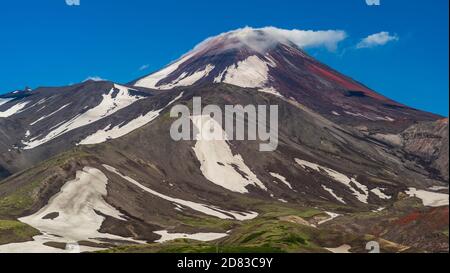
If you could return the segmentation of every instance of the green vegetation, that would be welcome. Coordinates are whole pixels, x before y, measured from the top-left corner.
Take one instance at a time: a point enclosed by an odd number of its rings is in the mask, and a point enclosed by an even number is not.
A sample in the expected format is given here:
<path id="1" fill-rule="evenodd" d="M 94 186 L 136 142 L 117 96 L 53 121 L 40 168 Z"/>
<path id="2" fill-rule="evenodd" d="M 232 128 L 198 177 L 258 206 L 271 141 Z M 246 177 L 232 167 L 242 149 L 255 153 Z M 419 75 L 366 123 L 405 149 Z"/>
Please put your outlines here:
<path id="1" fill-rule="evenodd" d="M 134 246 L 124 246 L 102 251 L 100 253 L 282 253 L 283 251 L 277 248 L 263 247 L 232 246 L 222 246 L 219 244 L 207 243 L 184 239 L 181 239 L 161 244 L 136 245 Z"/>
<path id="2" fill-rule="evenodd" d="M 322 230 L 309 226 L 291 222 L 280 220 L 280 217 L 289 216 L 295 216 L 307 220 L 320 215 L 324 215 L 322 211 L 310 208 L 296 208 L 286 205 L 260 203 L 253 206 L 260 214 L 257 218 L 246 221 L 242 221 L 224 220 L 210 217 L 198 218 L 183 217 L 179 219 L 183 224 L 184 227 L 189 227 L 195 230 L 201 229 L 219 232 L 232 231 L 227 237 L 211 242 L 201 242 L 185 239 L 180 239 L 160 244 L 154 244 L 130 246 L 123 246 L 103 251 L 110 253 L 220 253 L 274 253 L 297 252 L 324 252 L 323 246 L 338 246 L 342 244 L 342 239 L 354 239 L 349 237 L 341 236 L 336 232 L 328 230 Z"/>
<path id="3" fill-rule="evenodd" d="M 300 217 L 306 219 L 312 218 L 312 217 L 325 214 L 322 211 L 317 209 L 304 207 L 302 208 L 296 208 L 286 205 L 274 204 L 270 204 L 264 203 L 256 207 L 260 212 L 260 217 L 269 218 L 277 218 L 283 216 L 289 216 L 291 215 Z"/>
<path id="4" fill-rule="evenodd" d="M 197 229 L 201 229 L 218 232 L 225 232 L 233 228 L 237 225 L 238 225 L 237 221 L 221 219 L 213 217 L 204 217 L 198 218 L 182 216 L 179 220 L 184 224 L 182 225 L 189 227 Z"/>
<path id="5" fill-rule="evenodd" d="M 315 237 L 319 237 L 334 241 L 332 243 L 338 245 L 342 242 L 334 242 L 337 238 L 335 233 L 331 231 L 315 229 L 315 228 L 274 219 L 270 220 L 263 218 L 256 219 L 243 222 L 241 226 L 237 228 L 227 237 L 211 242 L 201 242 L 184 239 L 180 239 L 160 244 L 154 244 L 118 247 L 103 251 L 110 253 L 275 253 L 298 252 L 324 252 L 325 250 L 316 242 Z"/>
<path id="6" fill-rule="evenodd" d="M 320 248 L 311 239 L 318 230 L 312 227 L 305 226 L 276 219 L 269 219 L 265 217 L 261 217 L 249 221 L 243 222 L 241 226 L 235 229 L 229 236 L 224 238 L 221 242 L 225 247 L 238 247 L 259 248 L 277 250 L 280 252 L 303 252 L 307 250 L 319 250 Z"/>
<path id="7" fill-rule="evenodd" d="M 25 224 L 15 220 L 28 212 L 38 202 L 41 191 L 57 190 L 57 188 L 51 189 L 58 177 L 58 172 L 63 173 L 71 169 L 74 161 L 78 159 L 85 158 L 87 154 L 78 149 L 74 150 L 50 159 L 42 163 L 35 167 L 16 174 L 2 181 L 0 185 L 0 212 L 0 226 L 0 245 L 15 242 L 23 242 L 31 240 L 35 236 L 40 234 L 39 231 Z"/>
<path id="8" fill-rule="evenodd" d="M 35 236 L 40 234 L 39 231 L 25 224 L 18 221 L 4 220 L 0 220 L 0 245 L 7 244 L 14 242 L 23 242 L 31 240 Z"/>
<path id="9" fill-rule="evenodd" d="M 0 197 L 0 217 L 8 218 L 15 217 L 19 217 L 23 212 L 25 210 L 29 208 L 33 205 L 34 201 L 33 194 L 34 190 L 39 187 L 41 181 L 36 181 L 28 184 L 18 189 L 11 194 L 4 197 Z"/>
<path id="10" fill-rule="evenodd" d="M 88 156 L 86 153 L 76 149 L 74 150 L 48 160 L 39 165 L 38 166 L 17 174 L 2 181 L 1 186 L 12 189 L 14 189 L 0 196 L 0 218 L 5 219 L 15 219 L 23 215 L 24 212 L 32 208 L 36 201 L 40 190 L 47 180 L 54 176 L 57 169 L 65 170 L 70 162 Z M 23 183 L 16 182 L 15 179 L 20 176 Z"/>

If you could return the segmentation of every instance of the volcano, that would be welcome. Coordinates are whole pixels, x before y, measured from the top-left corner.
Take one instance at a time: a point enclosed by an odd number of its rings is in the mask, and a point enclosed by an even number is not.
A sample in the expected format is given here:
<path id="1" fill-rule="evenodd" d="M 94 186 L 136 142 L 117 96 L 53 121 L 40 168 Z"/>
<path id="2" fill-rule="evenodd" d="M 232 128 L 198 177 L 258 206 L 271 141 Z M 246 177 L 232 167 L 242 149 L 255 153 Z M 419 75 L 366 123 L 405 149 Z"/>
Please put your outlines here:
<path id="1" fill-rule="evenodd" d="M 443 117 L 413 109 L 392 100 L 372 90 L 361 83 L 354 80 L 321 63 L 310 56 L 298 46 L 299 40 L 296 44 L 284 35 L 285 30 L 270 27 L 258 29 L 246 28 L 228 32 L 206 40 L 176 61 L 161 70 L 139 79 L 132 83 L 136 86 L 164 90 L 180 87 L 212 83 L 225 83 L 269 93 L 288 99 L 292 99 L 330 119 L 339 123 L 356 125 L 364 124 L 377 129 L 389 128 L 394 131 L 399 128 L 404 129 L 418 121 L 432 121 Z"/>
<path id="2" fill-rule="evenodd" d="M 311 44 L 310 32 L 300 32 L 300 39 L 293 39 L 289 31 L 272 28 L 244 28 L 209 38 L 163 69 L 126 84 L 91 80 L 64 87 L 42 87 L 32 90 L 16 91 L 0 96 L 0 248 L 0 252 L 66 252 L 75 244 L 83 251 L 142 252 L 216 252 L 219 246 L 223 252 L 326 252 L 347 249 L 351 252 L 364 252 L 367 241 L 378 241 L 383 252 L 448 252 L 448 119 L 403 105 L 336 71 L 308 55 L 304 48 Z M 223 109 L 228 105 L 277 105 L 279 110 L 278 149 L 261 153 L 258 140 L 232 140 L 208 141 L 199 139 L 176 141 L 170 137 L 170 129 L 176 119 L 169 114 L 173 105 L 183 105 L 192 110 L 193 97 L 200 97 L 203 104 L 213 104 Z M 191 124 L 195 128 L 200 117 L 192 117 Z M 343 33 L 333 32 L 337 40 Z"/>

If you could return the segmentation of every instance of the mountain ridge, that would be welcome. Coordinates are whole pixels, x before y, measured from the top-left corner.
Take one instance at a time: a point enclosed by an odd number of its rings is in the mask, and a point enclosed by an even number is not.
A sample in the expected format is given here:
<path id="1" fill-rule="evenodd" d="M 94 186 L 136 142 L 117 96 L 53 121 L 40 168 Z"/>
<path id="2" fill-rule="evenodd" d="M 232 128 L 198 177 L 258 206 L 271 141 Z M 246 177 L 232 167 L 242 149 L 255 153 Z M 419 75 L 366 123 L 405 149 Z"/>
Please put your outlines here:
<path id="1" fill-rule="evenodd" d="M 221 243 L 232 249 L 240 248 L 282 252 L 326 252 L 347 244 L 353 252 L 364 252 L 367 240 L 379 241 L 384 251 L 394 252 L 417 251 L 448 251 L 448 175 L 445 171 L 448 162 L 448 119 L 441 121 L 440 116 L 412 109 L 392 102 L 359 83 L 316 61 L 299 49 L 277 44 L 258 52 L 235 44 L 223 51 L 224 45 L 213 37 L 194 52 L 151 76 L 145 83 L 152 86 L 123 85 L 107 81 L 89 81 L 65 87 L 46 87 L 0 96 L 0 148 L 0 221 L 13 221 L 16 225 L 8 224 L 8 230 L 25 226 L 38 234 L 0 246 L 0 252 L 31 251 L 64 252 L 64 245 L 76 242 L 85 251 L 149 248 L 149 252 L 167 247 L 180 247 L 187 251 Z M 203 105 L 217 105 L 221 110 L 227 105 L 277 105 L 279 109 L 279 145 L 276 151 L 261 153 L 258 148 L 260 141 L 238 140 L 208 142 L 198 139 L 175 141 L 170 138 L 170 128 L 176 118 L 170 116 L 170 108 L 176 104 L 187 106 L 191 111 L 193 97 L 201 97 Z M 176 238 L 197 240 L 190 248 L 179 241 L 171 241 Z M 77 222 L 84 228 L 78 231 Z"/>

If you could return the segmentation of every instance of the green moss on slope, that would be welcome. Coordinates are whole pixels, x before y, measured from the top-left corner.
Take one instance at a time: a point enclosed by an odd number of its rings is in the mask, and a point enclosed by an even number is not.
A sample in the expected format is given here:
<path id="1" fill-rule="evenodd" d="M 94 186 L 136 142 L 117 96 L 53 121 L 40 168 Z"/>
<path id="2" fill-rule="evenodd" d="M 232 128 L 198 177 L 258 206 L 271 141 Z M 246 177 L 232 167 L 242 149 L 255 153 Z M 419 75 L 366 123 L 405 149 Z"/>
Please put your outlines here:
<path id="1" fill-rule="evenodd" d="M 4 220 L 0 220 L 0 245 L 7 244 L 14 242 L 23 242 L 31 240 L 35 236 L 40 234 L 39 231 L 25 224 L 18 221 Z"/>

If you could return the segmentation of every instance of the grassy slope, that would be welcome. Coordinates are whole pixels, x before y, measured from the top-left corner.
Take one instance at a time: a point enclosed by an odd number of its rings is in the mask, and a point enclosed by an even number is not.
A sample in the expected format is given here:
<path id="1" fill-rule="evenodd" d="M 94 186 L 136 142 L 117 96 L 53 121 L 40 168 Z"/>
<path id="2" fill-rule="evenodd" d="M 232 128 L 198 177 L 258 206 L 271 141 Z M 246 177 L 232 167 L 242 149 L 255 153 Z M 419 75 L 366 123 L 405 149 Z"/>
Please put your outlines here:
<path id="1" fill-rule="evenodd" d="M 135 246 L 126 246 L 110 249 L 105 252 L 177 252 L 181 253 L 222 252 L 228 253 L 239 252 L 325 252 L 324 247 L 337 247 L 343 244 L 349 244 L 353 247 L 351 251 L 364 251 L 364 243 L 377 238 L 364 235 L 349 234 L 344 232 L 345 228 L 332 226 L 327 228 L 322 227 L 318 229 L 296 223 L 280 220 L 283 216 L 295 216 L 307 220 L 317 217 L 324 216 L 323 211 L 298 205 L 274 203 L 243 197 L 242 202 L 260 213 L 258 218 L 243 222 L 219 219 L 211 217 L 201 217 L 197 218 L 182 216 L 178 220 L 185 227 L 193 232 L 201 230 L 219 232 L 226 232 L 232 230 L 227 237 L 214 242 L 198 242 L 190 240 L 178 240 L 161 244 L 154 244 Z M 37 230 L 15 220 L 29 211 L 35 206 L 43 192 L 48 192 L 50 186 L 54 187 L 51 191 L 60 190 L 53 185 L 58 182 L 56 177 L 67 179 L 67 174 L 81 166 L 75 164 L 90 155 L 79 150 L 75 150 L 44 162 L 36 167 L 20 173 L 0 182 L 0 244 L 30 240 L 33 236 L 38 234 Z M 398 202 L 392 207 L 398 212 L 393 214 L 386 211 L 380 213 L 351 211 L 347 209 L 331 205 L 321 207 L 333 207 L 332 211 L 341 211 L 347 215 L 336 222 L 341 222 L 346 226 L 359 222 L 380 221 L 379 216 L 396 219 L 413 209 L 422 208 L 421 204 Z M 448 238 L 448 226 L 440 232 Z M 391 248 L 395 251 L 400 247 L 394 244 Z M 16 176 L 20 176 L 20 183 L 16 183 Z M 8 190 L 11 186 L 15 186 L 14 190 Z"/>
<path id="2" fill-rule="evenodd" d="M 280 220 L 281 216 L 295 216 L 307 220 L 317 216 L 322 215 L 322 212 L 315 209 L 295 209 L 282 205 L 266 204 L 258 208 L 264 212 L 258 217 L 252 220 L 241 222 L 223 220 L 212 218 L 202 219 L 185 219 L 186 226 L 194 227 L 227 229 L 233 227 L 232 231 L 228 237 L 212 242 L 201 242 L 184 239 L 175 240 L 161 244 L 153 244 L 133 246 L 124 246 L 111 249 L 104 251 L 110 253 L 215 253 L 272 253 L 295 252 L 327 252 L 322 246 L 339 246 L 344 241 L 352 241 L 357 239 L 356 236 L 353 237 L 329 230 L 323 230 L 307 226 Z"/>
<path id="3" fill-rule="evenodd" d="M 87 155 L 80 152 L 69 152 L 44 162 L 36 167 L 26 170 L 0 182 L 0 245 L 16 242 L 23 242 L 31 240 L 35 236 L 40 234 L 39 231 L 28 225 L 15 220 L 23 216 L 34 207 L 43 191 L 55 190 L 57 191 L 60 189 L 51 189 L 56 182 L 57 172 L 67 169 L 67 164 L 75 160 Z M 20 181 L 16 181 L 16 177 L 20 177 Z M 26 181 L 24 184 L 22 181 Z"/>
<path id="4" fill-rule="evenodd" d="M 54 181 L 58 180 L 58 173 L 64 174 L 65 171 L 70 168 L 68 165 L 88 155 L 79 151 L 72 151 L 48 160 L 37 166 L 20 173 L 0 182 L 0 219 L 15 219 L 24 215 L 24 213 L 32 208 L 38 200 L 40 193 L 47 188 L 51 188 Z M 19 181 L 15 180 L 20 177 Z"/>
<path id="5" fill-rule="evenodd" d="M 23 242 L 31 240 L 35 236 L 39 234 L 39 231 L 29 226 L 18 221 L 6 220 L 0 220 L 0 245 L 16 242 Z"/>
<path id="6" fill-rule="evenodd" d="M 241 222 L 209 218 L 185 218 L 184 223 L 187 227 L 212 229 L 221 232 L 231 231 L 227 237 L 211 242 L 201 242 L 185 239 L 180 239 L 159 244 L 153 244 L 117 247 L 102 252 L 113 253 L 244 253 L 290 253 L 329 252 L 324 248 L 334 248 L 346 244 L 353 246 L 351 252 L 368 252 L 365 248 L 367 241 L 379 241 L 382 252 L 400 252 L 409 251 L 409 247 L 385 240 L 377 236 L 354 232 L 345 232 L 343 228 L 335 228 L 326 224 L 317 228 L 286 220 L 298 218 L 311 222 L 318 217 L 323 217 L 323 212 L 313 208 L 294 208 L 284 204 L 260 204 L 257 208 L 261 212 L 259 216 L 252 220 Z M 395 221 L 404 212 L 397 215 L 393 212 L 389 213 L 385 211 L 380 213 L 369 212 L 365 213 L 351 213 L 340 218 L 338 222 L 345 221 L 349 225 L 357 219 L 363 219 L 379 221 L 379 217 L 392 217 Z M 420 252 L 420 249 L 413 249 L 414 252 Z"/>

